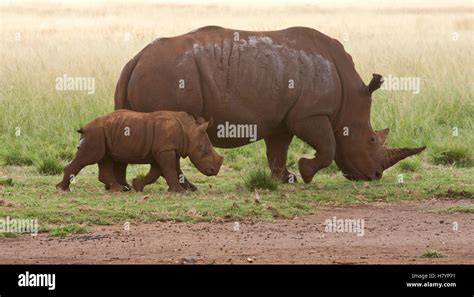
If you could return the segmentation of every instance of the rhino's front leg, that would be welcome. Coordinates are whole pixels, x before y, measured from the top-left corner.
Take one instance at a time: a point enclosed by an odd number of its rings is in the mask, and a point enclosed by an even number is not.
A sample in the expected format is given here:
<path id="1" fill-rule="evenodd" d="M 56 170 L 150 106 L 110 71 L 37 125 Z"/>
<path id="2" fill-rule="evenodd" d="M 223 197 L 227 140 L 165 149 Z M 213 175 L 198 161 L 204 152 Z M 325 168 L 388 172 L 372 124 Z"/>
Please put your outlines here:
<path id="1" fill-rule="evenodd" d="M 326 116 L 313 116 L 305 119 L 288 123 L 289 127 L 295 134 L 298 137 L 314 148 L 317 152 L 314 159 L 301 158 L 298 163 L 300 173 L 305 183 L 310 183 L 317 171 L 330 165 L 335 156 L 336 144 L 333 130 L 328 117 Z"/>
<path id="2" fill-rule="evenodd" d="M 156 161 L 161 169 L 161 171 L 169 187 L 169 192 L 181 192 L 185 191 L 184 187 L 180 184 L 178 178 L 178 174 L 176 166 L 176 159 L 179 158 L 175 151 L 166 151 L 159 153 L 156 157 Z"/>
<path id="3" fill-rule="evenodd" d="M 197 189 L 197 187 L 190 182 L 189 181 L 184 175 L 180 167 L 180 159 L 178 156 L 176 159 L 176 165 L 179 181 L 185 190 L 196 191 Z"/>
<path id="4" fill-rule="evenodd" d="M 288 133 L 273 135 L 265 138 L 266 150 L 267 159 L 272 173 L 272 176 L 280 180 L 285 183 L 292 183 L 296 182 L 296 177 L 293 173 L 289 172 L 286 166 L 288 149 L 289 145 L 293 138 L 293 134 Z"/>

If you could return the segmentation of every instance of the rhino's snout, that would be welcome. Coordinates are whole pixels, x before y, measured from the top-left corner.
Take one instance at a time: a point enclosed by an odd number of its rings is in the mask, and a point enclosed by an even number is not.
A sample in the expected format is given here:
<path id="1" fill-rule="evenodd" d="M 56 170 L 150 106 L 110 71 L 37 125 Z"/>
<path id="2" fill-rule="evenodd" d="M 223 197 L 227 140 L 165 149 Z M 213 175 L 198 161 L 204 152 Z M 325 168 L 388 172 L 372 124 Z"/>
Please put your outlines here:
<path id="1" fill-rule="evenodd" d="M 211 162 L 205 162 L 208 164 L 201 167 L 202 168 L 201 172 L 207 176 L 213 176 L 217 175 L 223 162 L 223 157 L 218 155 L 214 157 Z"/>
<path id="2" fill-rule="evenodd" d="M 218 171 L 219 170 L 212 167 L 208 168 L 205 171 L 207 176 L 210 176 L 217 175 Z"/>

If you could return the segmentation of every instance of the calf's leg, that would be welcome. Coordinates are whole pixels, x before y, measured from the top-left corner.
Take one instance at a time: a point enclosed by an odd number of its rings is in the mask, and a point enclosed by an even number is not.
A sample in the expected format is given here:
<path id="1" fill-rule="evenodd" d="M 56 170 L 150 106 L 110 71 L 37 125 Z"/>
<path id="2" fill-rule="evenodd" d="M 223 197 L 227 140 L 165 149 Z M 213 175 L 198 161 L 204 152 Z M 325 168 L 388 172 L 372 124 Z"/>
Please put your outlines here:
<path id="1" fill-rule="evenodd" d="M 69 186 L 71 182 L 76 176 L 80 171 L 83 167 L 97 163 L 104 157 L 105 153 L 105 144 L 104 140 L 103 133 L 100 129 L 93 129 L 88 131 L 83 134 L 78 146 L 75 158 L 67 165 L 65 167 L 62 181 L 57 184 L 56 187 L 59 190 L 66 191 L 70 190 Z"/>
<path id="2" fill-rule="evenodd" d="M 70 191 L 69 184 L 70 186 L 71 181 L 75 178 L 82 168 L 86 167 L 85 166 L 93 164 L 97 162 L 97 161 L 88 160 L 80 157 L 76 156 L 69 164 L 65 166 L 64 171 L 63 178 L 61 182 L 60 182 L 56 185 L 56 189 L 63 191 Z"/>
<path id="3" fill-rule="evenodd" d="M 154 163 L 150 165 L 150 170 L 147 175 L 141 178 L 137 178 L 133 179 L 132 183 L 134 191 L 142 192 L 144 187 L 146 185 L 154 183 L 162 174 L 161 170 L 158 164 Z"/>
<path id="4" fill-rule="evenodd" d="M 168 191 L 173 192 L 181 192 L 185 191 L 184 187 L 179 183 L 177 170 L 176 165 L 176 158 L 179 158 L 175 151 L 166 151 L 158 153 L 156 157 L 156 161 L 161 169 L 161 171 L 169 187 Z"/>
<path id="5" fill-rule="evenodd" d="M 131 189 L 131 186 L 127 183 L 126 176 L 126 171 L 128 164 L 119 162 L 114 162 L 113 166 L 114 174 L 116 181 L 121 185 L 125 186 L 127 191 Z"/>
<path id="6" fill-rule="evenodd" d="M 104 184 L 106 189 L 112 192 L 118 192 L 125 191 L 127 190 L 126 186 L 119 184 L 115 178 L 114 171 L 114 163 L 110 157 L 106 156 L 98 163 L 99 169 L 99 182 L 100 180 Z"/>
<path id="7" fill-rule="evenodd" d="M 176 166 L 179 179 L 180 183 L 183 187 L 185 190 L 196 191 L 197 189 L 197 187 L 190 182 L 189 181 L 184 175 L 180 167 L 180 158 L 176 158 Z"/>

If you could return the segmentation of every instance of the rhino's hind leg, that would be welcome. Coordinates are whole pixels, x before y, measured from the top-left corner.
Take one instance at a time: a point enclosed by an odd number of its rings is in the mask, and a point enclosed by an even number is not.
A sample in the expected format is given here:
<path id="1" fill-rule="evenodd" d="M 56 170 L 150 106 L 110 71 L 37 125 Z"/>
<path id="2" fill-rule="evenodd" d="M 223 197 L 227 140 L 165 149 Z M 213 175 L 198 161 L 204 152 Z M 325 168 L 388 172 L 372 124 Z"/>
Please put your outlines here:
<path id="1" fill-rule="evenodd" d="M 155 164 L 151 164 L 150 170 L 147 175 L 141 178 L 137 178 L 133 179 L 132 184 L 135 191 L 142 192 L 144 187 L 145 186 L 154 183 L 162 174 L 159 165 L 154 163 Z"/>
<path id="2" fill-rule="evenodd" d="M 292 183 L 296 182 L 296 177 L 293 173 L 289 172 L 286 166 L 287 160 L 288 147 L 291 142 L 293 138 L 293 134 L 288 133 L 273 135 L 265 138 L 266 150 L 267 159 L 273 176 L 279 179 L 285 183 Z"/>
<path id="3" fill-rule="evenodd" d="M 184 175 L 180 167 L 180 158 L 176 158 L 176 165 L 178 176 L 178 180 L 185 190 L 196 191 L 197 189 L 197 187 L 188 180 Z"/>
<path id="4" fill-rule="evenodd" d="M 106 156 L 98 163 L 99 169 L 99 182 L 100 180 L 104 184 L 106 189 L 112 192 L 118 192 L 125 191 L 127 190 L 125 186 L 118 183 L 114 175 L 114 162 L 107 156 Z"/>
<path id="5" fill-rule="evenodd" d="M 127 183 L 126 176 L 126 171 L 128 164 L 124 163 L 116 162 L 114 162 L 113 166 L 114 174 L 116 181 L 121 185 L 125 186 L 127 191 L 131 190 L 132 187 Z"/>
<path id="6" fill-rule="evenodd" d="M 314 159 L 301 158 L 298 163 L 300 173 L 305 183 L 310 183 L 317 171 L 330 165 L 335 156 L 336 143 L 332 127 L 327 116 L 313 116 L 293 123 L 290 128 L 295 134 L 295 135 L 313 147 L 317 152 Z"/>

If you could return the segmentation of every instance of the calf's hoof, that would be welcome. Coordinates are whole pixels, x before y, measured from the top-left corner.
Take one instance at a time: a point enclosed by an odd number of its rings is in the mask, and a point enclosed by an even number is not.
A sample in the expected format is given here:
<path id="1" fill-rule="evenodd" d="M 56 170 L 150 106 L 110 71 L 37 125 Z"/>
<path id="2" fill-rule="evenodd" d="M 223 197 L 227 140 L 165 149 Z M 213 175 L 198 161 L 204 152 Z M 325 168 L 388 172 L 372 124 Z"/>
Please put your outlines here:
<path id="1" fill-rule="evenodd" d="M 116 193 L 117 192 L 123 192 L 128 191 L 127 187 L 122 185 L 116 184 L 118 185 L 112 185 L 108 186 L 108 191 Z"/>
<path id="2" fill-rule="evenodd" d="M 168 192 L 172 192 L 179 193 L 187 191 L 180 185 L 177 186 L 169 187 Z"/>
<path id="3" fill-rule="evenodd" d="M 315 173 L 312 164 L 312 160 L 305 158 L 301 158 L 298 163 L 299 170 L 304 182 L 306 183 L 310 183 Z"/>

